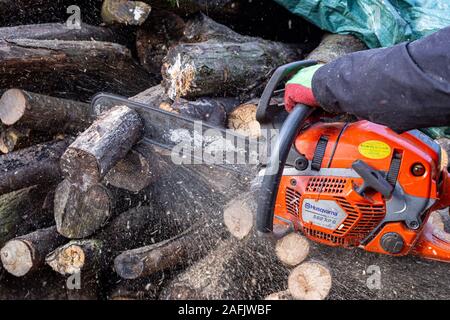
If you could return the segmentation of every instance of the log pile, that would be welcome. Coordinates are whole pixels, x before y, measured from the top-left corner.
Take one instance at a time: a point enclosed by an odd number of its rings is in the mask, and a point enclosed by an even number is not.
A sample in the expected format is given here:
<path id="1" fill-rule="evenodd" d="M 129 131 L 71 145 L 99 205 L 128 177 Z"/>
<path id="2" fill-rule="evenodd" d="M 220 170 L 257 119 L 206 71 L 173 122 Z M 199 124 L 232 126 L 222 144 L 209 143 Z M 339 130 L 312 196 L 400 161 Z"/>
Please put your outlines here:
<path id="1" fill-rule="evenodd" d="M 280 239 L 260 238 L 253 228 L 256 190 L 250 188 L 252 183 L 219 167 L 174 165 L 166 149 L 146 144 L 143 139 L 144 123 L 136 111 L 122 105 L 99 109 L 89 103 L 97 92 L 111 92 L 162 110 L 255 137 L 259 136 L 260 128 L 255 116 L 259 96 L 270 75 L 280 65 L 304 58 L 319 43 L 322 32 L 273 2 L 228 0 L 213 1 L 195 0 L 176 1 L 166 0 L 138 1 L 116 0 L 40 0 L 38 6 L 31 0 L 2 0 L 0 6 L 0 193 L 0 299 L 263 299 L 314 299 L 375 296 L 361 288 L 353 295 L 345 288 L 361 280 L 356 272 L 334 265 L 344 257 L 355 264 L 370 262 L 371 257 L 361 253 L 355 257 L 310 243 L 301 235 L 278 232 Z M 352 36 L 328 35 L 309 57 L 327 62 L 347 53 L 365 48 Z M 68 28 L 66 22 L 68 5 L 79 5 L 83 19 L 79 29 Z M 398 264 L 385 262 L 384 266 L 399 270 Z M 443 292 L 436 292 L 435 298 L 449 297 Z M 400 297 L 409 297 L 406 289 Z"/>

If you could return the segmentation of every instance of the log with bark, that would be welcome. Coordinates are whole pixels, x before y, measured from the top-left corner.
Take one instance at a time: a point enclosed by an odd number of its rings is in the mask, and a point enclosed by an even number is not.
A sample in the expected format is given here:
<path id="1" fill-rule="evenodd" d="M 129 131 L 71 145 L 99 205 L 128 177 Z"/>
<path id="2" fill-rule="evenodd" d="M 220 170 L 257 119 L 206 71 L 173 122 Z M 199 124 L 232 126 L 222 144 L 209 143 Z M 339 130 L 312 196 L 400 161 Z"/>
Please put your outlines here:
<path id="1" fill-rule="evenodd" d="M 130 98 L 130 100 L 150 105 L 157 108 L 158 107 L 163 110 L 181 115 L 193 119 L 200 120 L 217 127 L 224 127 L 225 125 L 227 114 L 231 112 L 239 103 L 239 99 L 235 97 L 202 97 L 191 101 L 181 98 L 179 98 L 174 101 L 173 102 L 165 92 L 161 85 L 159 85 L 148 89 L 140 94 Z"/>
<path id="2" fill-rule="evenodd" d="M 205 255 L 209 250 L 217 245 L 223 235 L 218 226 L 212 226 L 210 221 L 204 220 L 172 238 L 154 244 L 125 251 L 116 257 L 114 261 L 114 268 L 118 275 L 125 279 L 135 279 L 151 275 L 164 270 L 187 265 Z M 217 232 L 216 236 L 213 232 Z"/>
<path id="3" fill-rule="evenodd" d="M 168 51 L 171 46 L 178 44 L 183 36 L 183 32 L 185 25 L 184 20 L 173 12 L 162 10 L 155 10 L 149 16 L 147 22 L 138 29 L 136 35 L 136 48 L 140 63 L 146 70 L 153 74 L 159 74 L 161 69 L 162 62 Z"/>
<path id="4" fill-rule="evenodd" d="M 107 24 L 119 24 L 130 25 L 134 26 L 137 25 L 141 25 L 147 18 L 151 10 L 151 6 L 143 2 L 139 1 L 117 0 L 103 0 L 101 14 L 103 22 Z"/>
<path id="5" fill-rule="evenodd" d="M 0 253 L 1 260 L 4 268 L 11 274 L 18 277 L 24 276 L 42 267 L 45 263 L 45 256 L 50 252 L 60 245 L 67 241 L 66 239 L 58 234 L 55 226 L 43 229 L 41 229 L 36 231 L 13 239 L 9 241 L 1 248 Z"/>
<path id="6" fill-rule="evenodd" d="M 127 48 L 121 45 L 105 42 L 83 41 L 42 40 L 15 39 L 11 40 L 0 40 L 0 88 L 6 88 L 17 87 L 34 92 L 59 97 L 71 97 L 77 100 L 88 101 L 94 93 L 105 91 L 128 96 L 138 93 L 155 83 L 152 77 L 142 68 L 136 64 Z"/>
<path id="7" fill-rule="evenodd" d="M 31 129 L 25 129 L 21 128 L 17 129 L 13 127 L 9 127 L 1 132 L 0 135 L 0 152 L 5 154 L 13 151 L 17 149 L 23 148 L 30 145 L 30 137 Z"/>
<path id="8" fill-rule="evenodd" d="M 11 27 L 0 28 L 0 39 L 24 39 L 47 40 L 65 40 L 88 41 L 93 41 L 116 42 L 122 43 L 121 37 L 118 37 L 114 30 L 109 28 L 94 26 L 88 24 L 82 23 L 80 28 L 68 28 L 66 24 L 60 23 L 42 23 L 40 24 L 22 25 Z"/>
<path id="9" fill-rule="evenodd" d="M 0 168 L 3 168 L 0 172 L 0 194 L 6 193 L 35 185 L 46 185 L 57 182 L 61 179 L 61 173 L 59 169 L 59 160 L 61 156 L 70 142 L 70 139 L 64 139 L 37 145 L 0 156 Z"/>
<path id="10" fill-rule="evenodd" d="M 308 59 L 315 60 L 324 63 L 328 63 L 350 53 L 367 49 L 366 45 L 359 39 L 352 35 L 331 34 L 327 34 L 323 36 L 323 37 L 318 47 L 308 54 Z"/>
<path id="11" fill-rule="evenodd" d="M 63 275 L 70 275 L 85 269 L 95 269 L 107 271 L 112 271 L 111 263 L 115 256 L 121 251 L 135 247 L 159 241 L 174 233 L 169 216 L 164 213 L 155 212 L 151 206 L 140 206 L 124 212 L 117 216 L 91 239 L 78 240 L 74 240 L 58 248 L 47 256 L 46 261 L 55 271 Z"/>
<path id="12" fill-rule="evenodd" d="M 143 128 L 143 123 L 138 114 L 133 110 L 125 106 L 117 106 L 99 115 L 97 119 L 90 127 L 77 137 L 75 141 L 70 145 L 61 158 L 61 169 L 64 176 L 72 182 L 78 183 L 82 185 L 88 185 L 100 182 L 103 177 L 124 157 L 135 143 L 140 139 Z"/>
<path id="13" fill-rule="evenodd" d="M 106 224 L 108 220 L 120 213 L 128 209 L 144 203 L 148 200 L 145 192 L 139 193 L 130 192 L 110 186 L 107 187 L 100 183 L 81 187 L 77 184 L 64 179 L 58 186 L 55 191 L 54 210 L 54 216 L 58 232 L 67 238 L 76 239 L 84 238 L 90 236 Z"/>
<path id="14" fill-rule="evenodd" d="M 297 46 L 284 44 L 246 36 L 241 36 L 225 26 L 221 26 L 204 16 L 200 22 L 207 25 L 206 30 L 211 30 L 210 24 L 214 29 L 204 37 L 199 37 L 208 40 L 196 43 L 185 43 L 172 47 L 165 58 L 162 70 L 163 84 L 172 100 L 178 97 L 195 97 L 213 95 L 217 96 L 246 94 L 258 92 L 273 70 L 278 66 L 299 59 L 301 55 L 301 49 Z"/>
<path id="15" fill-rule="evenodd" d="M 46 200 L 51 186 L 45 187 L 32 187 L 26 188 L 5 194 L 0 196 L 0 247 L 7 241 L 18 235 L 22 235 L 36 229 L 49 226 L 52 222 L 52 210 L 46 206 Z"/>
<path id="16" fill-rule="evenodd" d="M 74 132 L 81 131 L 87 128 L 93 120 L 93 113 L 89 104 L 37 94 L 18 89 L 10 89 L 3 94 L 0 100 L 0 119 L 2 123 L 9 126 L 13 125 L 49 132 Z"/>

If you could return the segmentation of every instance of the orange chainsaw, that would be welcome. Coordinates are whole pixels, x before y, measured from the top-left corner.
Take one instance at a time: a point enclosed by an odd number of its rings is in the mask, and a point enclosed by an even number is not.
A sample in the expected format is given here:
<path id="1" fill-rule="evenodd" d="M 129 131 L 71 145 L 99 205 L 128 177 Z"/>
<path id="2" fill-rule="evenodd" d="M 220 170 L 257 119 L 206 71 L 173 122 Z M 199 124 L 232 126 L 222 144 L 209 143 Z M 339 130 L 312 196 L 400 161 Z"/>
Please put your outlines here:
<path id="1" fill-rule="evenodd" d="M 441 148 L 436 142 L 418 130 L 397 133 L 385 126 L 365 121 L 346 122 L 312 121 L 314 110 L 304 105 L 298 105 L 287 116 L 280 106 L 271 104 L 277 88 L 287 77 L 302 68 L 315 64 L 315 61 L 300 61 L 283 66 L 276 70 L 263 93 L 257 112 L 257 119 L 264 128 L 280 128 L 279 133 L 264 173 L 258 200 L 257 219 L 258 232 L 273 233 L 274 224 L 287 226 L 291 230 L 301 230 L 308 239 L 328 245 L 350 248 L 359 247 L 367 251 L 399 256 L 414 254 L 433 260 L 450 261 L 450 242 L 433 233 L 433 227 L 428 221 L 432 211 L 448 207 L 450 203 L 450 177 L 445 164 L 441 164 Z"/>

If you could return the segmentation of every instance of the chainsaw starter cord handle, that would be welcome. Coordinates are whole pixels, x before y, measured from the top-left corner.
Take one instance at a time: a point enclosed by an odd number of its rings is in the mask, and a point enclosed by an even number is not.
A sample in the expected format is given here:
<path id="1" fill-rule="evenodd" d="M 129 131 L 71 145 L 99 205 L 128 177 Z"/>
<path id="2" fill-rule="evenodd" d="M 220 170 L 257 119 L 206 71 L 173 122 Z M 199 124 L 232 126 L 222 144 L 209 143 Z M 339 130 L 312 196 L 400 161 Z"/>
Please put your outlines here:
<path id="1" fill-rule="evenodd" d="M 289 114 L 282 126 L 275 144 L 265 171 L 258 197 L 256 220 L 257 231 L 264 233 L 271 233 L 273 230 L 274 208 L 279 186 L 286 160 L 296 137 L 301 124 L 309 116 L 313 109 L 305 105 L 297 104 Z"/>

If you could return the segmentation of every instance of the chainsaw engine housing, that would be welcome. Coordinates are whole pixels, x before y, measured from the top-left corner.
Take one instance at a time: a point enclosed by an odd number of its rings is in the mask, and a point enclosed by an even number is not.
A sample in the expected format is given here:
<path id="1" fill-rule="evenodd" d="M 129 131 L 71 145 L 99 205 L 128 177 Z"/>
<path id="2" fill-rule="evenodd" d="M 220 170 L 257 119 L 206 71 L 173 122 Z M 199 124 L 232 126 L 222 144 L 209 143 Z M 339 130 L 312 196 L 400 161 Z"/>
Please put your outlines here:
<path id="1" fill-rule="evenodd" d="M 433 140 L 418 131 L 412 131 L 399 134 L 384 126 L 365 121 L 350 123 L 330 123 L 318 122 L 299 133 L 294 144 L 296 157 L 295 166 L 286 166 L 283 171 L 276 199 L 274 210 L 276 224 L 288 224 L 303 232 L 310 239 L 329 245 L 351 248 L 359 246 L 369 251 L 395 255 L 404 255 L 409 253 L 415 244 L 433 206 L 439 198 L 439 187 L 442 177 L 440 166 L 440 148 Z"/>

